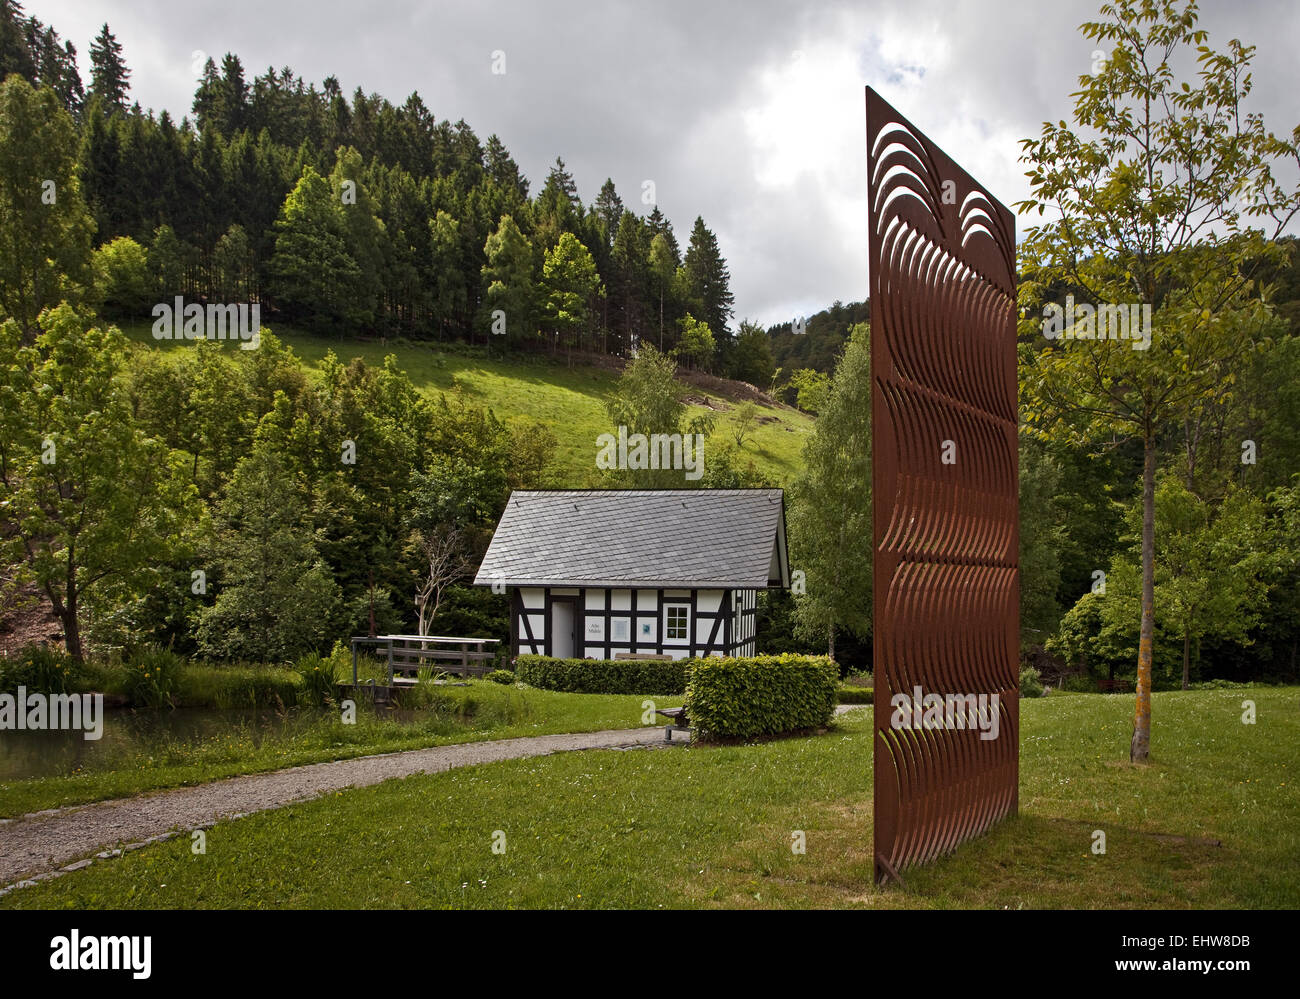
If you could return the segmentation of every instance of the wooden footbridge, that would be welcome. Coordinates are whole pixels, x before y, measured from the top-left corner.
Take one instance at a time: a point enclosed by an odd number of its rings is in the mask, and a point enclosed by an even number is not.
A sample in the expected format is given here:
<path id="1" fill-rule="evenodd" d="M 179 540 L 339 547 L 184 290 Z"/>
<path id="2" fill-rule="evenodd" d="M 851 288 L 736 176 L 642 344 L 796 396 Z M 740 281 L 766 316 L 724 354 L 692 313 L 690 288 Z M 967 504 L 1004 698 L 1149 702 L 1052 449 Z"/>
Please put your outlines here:
<path id="1" fill-rule="evenodd" d="M 388 700 L 393 690 L 416 685 L 420 670 L 433 670 L 462 677 L 481 676 L 490 671 L 496 658 L 499 640 L 445 636 L 386 635 L 374 637 L 360 636 L 351 638 L 353 690 L 373 688 L 378 700 Z M 373 648 L 380 659 L 386 662 L 386 681 L 382 688 L 376 679 L 364 685 L 358 680 L 358 658 L 361 650 L 367 647 Z"/>

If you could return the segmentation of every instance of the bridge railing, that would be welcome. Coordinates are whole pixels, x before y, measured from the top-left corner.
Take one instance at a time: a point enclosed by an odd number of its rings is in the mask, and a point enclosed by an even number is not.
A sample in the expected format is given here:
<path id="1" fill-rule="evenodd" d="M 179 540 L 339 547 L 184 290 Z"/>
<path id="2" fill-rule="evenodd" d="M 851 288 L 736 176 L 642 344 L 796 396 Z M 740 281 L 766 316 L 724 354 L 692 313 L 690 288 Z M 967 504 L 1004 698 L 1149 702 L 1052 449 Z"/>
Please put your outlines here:
<path id="1" fill-rule="evenodd" d="M 375 637 L 358 636 L 351 639 L 353 667 L 353 686 L 358 685 L 358 653 L 361 646 L 374 646 L 387 665 L 387 686 L 392 687 L 396 674 L 413 675 L 421 668 L 435 668 L 465 676 L 481 676 L 489 672 L 496 657 L 499 640 L 445 636 L 387 635 Z"/>

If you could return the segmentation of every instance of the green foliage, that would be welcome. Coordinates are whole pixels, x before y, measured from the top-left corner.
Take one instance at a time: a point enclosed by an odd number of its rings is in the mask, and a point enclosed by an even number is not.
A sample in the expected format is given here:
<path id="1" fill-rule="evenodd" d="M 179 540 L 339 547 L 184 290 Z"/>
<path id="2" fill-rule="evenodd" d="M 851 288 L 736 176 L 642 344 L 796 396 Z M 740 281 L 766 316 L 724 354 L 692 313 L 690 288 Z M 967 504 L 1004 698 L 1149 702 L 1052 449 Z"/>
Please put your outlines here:
<path id="1" fill-rule="evenodd" d="M 270 263 L 273 290 L 279 303 L 306 324 L 321 331 L 331 331 L 340 323 L 353 327 L 366 319 L 365 285 L 367 276 L 353 254 L 350 225 L 344 207 L 331 189 L 331 183 L 309 165 L 304 166 L 301 178 L 285 200 L 283 208 L 275 224 L 276 234 L 274 255 Z M 358 209 L 361 205 L 349 205 L 348 209 Z"/>
<path id="2" fill-rule="evenodd" d="M 28 338 L 36 333 L 39 313 L 63 299 L 75 299 L 91 281 L 91 235 L 94 226 L 83 199 L 77 168 L 77 137 L 74 122 L 50 88 L 35 89 L 22 77 L 14 75 L 0 83 L 0 318 L 13 317 Z"/>
<path id="3" fill-rule="evenodd" d="M 154 708 L 173 705 L 175 696 L 179 690 L 181 675 L 184 665 L 184 660 L 169 650 L 152 645 L 127 658 L 122 686 L 133 707 Z"/>
<path id="4" fill-rule="evenodd" d="M 795 615 L 800 634 L 807 637 L 825 638 L 833 656 L 835 629 L 843 629 L 864 637 L 871 627 L 872 569 L 871 480 L 871 384 L 868 328 L 863 325 L 856 327 L 836 368 L 823 410 L 804 449 L 805 474 L 793 486 L 790 520 L 791 571 L 804 571 L 806 593 L 796 596 Z"/>
<path id="5" fill-rule="evenodd" d="M 532 655 L 520 655 L 514 661 L 515 673 L 519 681 L 534 687 L 573 693 L 671 695 L 684 693 L 688 667 L 688 660 L 604 660 L 564 659 Z"/>
<path id="6" fill-rule="evenodd" d="M 1236 682 L 1217 677 L 1216 679 L 1194 683 L 1190 685 L 1189 689 L 1196 690 L 1214 690 L 1237 689 L 1247 689 L 1258 685 L 1257 684 L 1248 682 Z"/>
<path id="7" fill-rule="evenodd" d="M 89 51 L 92 70 L 92 80 L 90 94 L 102 101 L 105 107 L 118 112 L 126 112 L 130 73 L 122 53 L 122 47 L 110 30 L 108 24 L 104 22 L 100 32 L 91 43 Z"/>
<path id="8" fill-rule="evenodd" d="M 673 353 L 679 358 L 687 362 L 689 366 L 707 370 L 711 367 L 717 346 L 714 332 L 707 323 L 696 319 L 689 313 L 681 320 L 679 342 Z"/>
<path id="9" fill-rule="evenodd" d="M 334 656 L 323 657 L 318 653 L 312 652 L 298 660 L 295 667 L 303 681 L 303 696 L 306 702 L 322 707 L 332 705 L 337 699 L 338 664 Z"/>
<path id="10" fill-rule="evenodd" d="M 543 318 L 550 330 L 575 343 L 591 321 L 591 302 L 602 292 L 600 281 L 593 259 L 587 249 L 573 234 L 565 232 L 554 247 L 546 251 L 542 279 Z"/>
<path id="11" fill-rule="evenodd" d="M 767 330 L 774 362 L 778 367 L 778 380 L 781 370 L 812 369 L 829 376 L 848 339 L 853 325 L 870 321 L 870 304 L 864 301 L 845 304 L 836 300 L 831 306 L 810 316 L 772 326 Z M 793 403 L 792 397 L 785 400 Z"/>
<path id="12" fill-rule="evenodd" d="M 873 689 L 853 686 L 839 686 L 836 696 L 838 704 L 873 704 Z"/>
<path id="13" fill-rule="evenodd" d="M 746 401 L 735 407 L 731 415 L 730 425 L 728 430 L 737 448 L 741 448 L 754 430 L 758 419 L 758 407 L 751 401 Z"/>
<path id="14" fill-rule="evenodd" d="M 1019 680 L 1019 691 L 1021 697 L 1034 698 L 1043 696 L 1045 688 L 1041 681 L 1041 673 L 1033 667 L 1022 667 Z"/>
<path id="15" fill-rule="evenodd" d="M 804 368 L 796 371 L 791 375 L 788 385 L 796 392 L 796 405 L 806 412 L 817 414 L 824 408 L 830 388 L 830 378 L 827 374 L 811 369 Z"/>
<path id="16" fill-rule="evenodd" d="M 628 426 L 628 433 L 673 433 L 678 431 L 685 409 L 680 397 L 682 389 L 675 379 L 676 365 L 670 357 L 660 353 L 651 345 L 643 344 L 634 360 L 625 367 L 613 396 L 605 404 L 611 424 Z"/>
<path id="17" fill-rule="evenodd" d="M 0 658 L 0 692 L 15 694 L 19 687 L 24 687 L 30 693 L 57 694 L 75 692 L 82 686 L 84 678 L 84 666 L 59 649 L 46 646 L 28 646 L 15 658 Z"/>
<path id="18" fill-rule="evenodd" d="M 224 710 L 268 708 L 279 710 L 302 703 L 310 703 L 305 692 L 305 678 L 296 669 L 262 664 L 211 664 L 189 663 L 181 670 L 174 697 L 176 703 L 188 707 L 212 707 Z"/>
<path id="19" fill-rule="evenodd" d="M 691 726 L 704 739 L 750 738 L 818 728 L 828 724 L 834 712 L 839 686 L 839 668 L 827 657 L 784 655 L 747 658 L 708 658 L 693 660 L 689 666 L 685 705 Z"/>
<path id="20" fill-rule="evenodd" d="M 127 342 L 117 330 L 92 327 L 66 303 L 43 313 L 36 342 L 26 346 L 16 321 L 0 327 L 0 557 L 22 569 L 48 599 L 63 626 L 68 651 L 77 659 L 84 658 L 82 629 L 87 623 L 106 645 L 119 645 L 131 638 L 130 612 L 162 577 L 162 569 L 194 492 L 185 485 L 178 461 L 161 442 L 146 435 L 136 423 L 123 378 L 128 353 Z"/>
<path id="21" fill-rule="evenodd" d="M 1020 468 L 1019 491 L 1020 516 L 1019 553 L 1020 577 L 1020 620 L 1022 644 L 1042 643 L 1054 632 L 1061 616 L 1057 595 L 1061 582 L 1060 553 L 1064 544 L 1065 530 L 1056 502 L 1060 470 L 1041 446 L 1022 435 L 1020 441 Z"/>
<path id="22" fill-rule="evenodd" d="M 697 217 L 693 226 L 688 248 L 683 263 L 687 293 L 695 313 L 712 334 L 725 340 L 729 338 L 729 324 L 733 314 L 734 297 L 729 288 L 730 275 L 714 234 L 704 223 L 702 218 Z"/>
<path id="23" fill-rule="evenodd" d="M 289 660 L 321 646 L 330 635 L 330 619 L 338 605 L 339 593 L 328 567 L 320 560 L 312 532 L 305 525 L 303 501 L 277 452 L 260 445 L 237 466 L 217 511 L 215 543 L 211 555 L 219 588 L 215 602 L 203 610 L 196 633 L 200 648 L 210 656 L 234 659 Z"/>
<path id="24" fill-rule="evenodd" d="M 504 314 L 504 336 L 509 343 L 527 342 L 536 336 L 537 289 L 535 283 L 532 244 L 519 228 L 512 216 L 504 215 L 484 246 L 486 261 L 482 267 L 483 314 L 479 321 L 480 328 L 490 336 L 495 319 L 490 313 L 499 310 Z"/>
<path id="25" fill-rule="evenodd" d="M 513 685 L 516 681 L 516 674 L 510 670 L 504 669 L 496 669 L 485 674 L 484 679 L 493 682 L 504 685 Z"/>
<path id="26" fill-rule="evenodd" d="M 748 321 L 741 322 L 733 352 L 729 374 L 732 378 L 749 383 L 760 389 L 766 389 L 771 383 L 775 374 L 775 368 L 770 347 L 770 338 L 762 327 Z"/>
<path id="27" fill-rule="evenodd" d="M 1140 441 L 1143 456 L 1139 599 L 1133 621 L 1141 630 L 1137 653 L 1137 708 L 1130 752 L 1135 763 L 1146 759 L 1150 740 L 1150 692 L 1153 680 L 1156 474 L 1163 434 L 1183 429 L 1188 457 L 1194 462 L 1203 428 L 1211 426 L 1236 392 L 1253 351 L 1276 327 L 1257 278 L 1262 264 L 1279 262 L 1284 250 L 1276 240 L 1300 208 L 1300 189 L 1288 168 L 1300 154 L 1300 131 L 1281 139 L 1242 106 L 1251 91 L 1252 48 L 1232 39 L 1224 52 L 1210 48 L 1193 0 L 1116 0 L 1103 6 L 1101 20 L 1082 25 L 1083 36 L 1106 53 L 1093 72 L 1080 75 L 1072 118 L 1044 121 L 1040 136 L 1022 141 L 1032 195 L 1014 207 L 1048 218 L 1025 233 L 1018 267 L 1023 371 L 1021 411 L 1031 432 L 1071 446 Z M 1100 339 L 1091 315 L 1063 315 L 1060 302 L 1068 295 L 1090 306 L 1146 307 L 1152 316 L 1148 328 L 1119 340 L 1113 327 Z M 1196 60 L 1192 79 L 1181 77 Z"/>
<path id="28" fill-rule="evenodd" d="M 93 268 L 96 298 L 101 304 L 106 315 L 138 318 L 148 314 L 150 302 L 154 300 L 155 280 L 150 270 L 146 250 L 131 237 L 119 237 L 98 248 L 93 255 Z"/>

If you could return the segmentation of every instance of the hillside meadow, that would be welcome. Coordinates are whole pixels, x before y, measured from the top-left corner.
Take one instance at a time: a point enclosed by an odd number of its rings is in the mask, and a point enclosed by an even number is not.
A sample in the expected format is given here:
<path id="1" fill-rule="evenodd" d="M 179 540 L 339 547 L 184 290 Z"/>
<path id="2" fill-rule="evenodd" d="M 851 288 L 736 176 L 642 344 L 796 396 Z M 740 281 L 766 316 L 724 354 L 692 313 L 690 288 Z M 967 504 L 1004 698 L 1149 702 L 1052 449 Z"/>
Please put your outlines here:
<path id="1" fill-rule="evenodd" d="M 392 353 L 415 386 L 426 395 L 446 394 L 492 410 L 505 424 L 542 423 L 558 438 L 552 473 L 559 487 L 599 486 L 595 462 L 597 436 L 613 431 L 603 403 L 615 390 L 619 372 L 612 360 L 600 365 L 575 359 L 571 365 L 564 355 L 515 355 L 503 360 L 491 356 L 487 347 L 446 346 L 429 341 L 336 339 L 314 335 L 292 327 L 277 325 L 272 332 L 294 350 L 310 374 L 319 375 L 321 362 L 331 350 L 345 363 L 356 357 L 377 368 Z M 789 486 L 800 474 L 802 447 L 813 426 L 813 417 L 786 405 L 771 406 L 759 401 L 757 424 L 739 449 L 741 463 L 749 461 L 775 485 Z M 752 394 L 743 384 L 710 378 L 704 390 L 684 376 L 681 381 L 683 397 L 688 401 L 686 420 L 709 413 L 717 419 L 711 441 L 706 443 L 705 462 L 712 446 L 735 446 L 728 434 L 732 408 Z M 119 326 L 140 350 L 184 351 L 186 342 L 153 340 L 150 324 L 141 322 Z"/>

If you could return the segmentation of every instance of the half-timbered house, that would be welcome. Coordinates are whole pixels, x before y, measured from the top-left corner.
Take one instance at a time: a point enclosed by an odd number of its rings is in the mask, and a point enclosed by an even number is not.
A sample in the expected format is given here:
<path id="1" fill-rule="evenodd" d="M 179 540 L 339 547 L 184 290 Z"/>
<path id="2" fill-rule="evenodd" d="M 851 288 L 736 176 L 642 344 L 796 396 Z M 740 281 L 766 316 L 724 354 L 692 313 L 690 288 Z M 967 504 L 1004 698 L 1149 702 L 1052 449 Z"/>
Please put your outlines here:
<path id="1" fill-rule="evenodd" d="M 537 654 L 565 658 L 610 659 L 629 654 L 669 655 L 675 658 L 714 655 L 756 655 L 756 591 L 790 585 L 783 496 L 781 489 L 688 490 L 516 491 L 512 493 L 474 582 L 510 591 L 512 654 Z"/>

